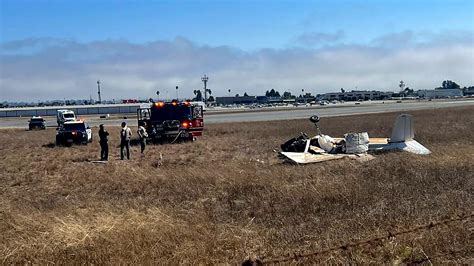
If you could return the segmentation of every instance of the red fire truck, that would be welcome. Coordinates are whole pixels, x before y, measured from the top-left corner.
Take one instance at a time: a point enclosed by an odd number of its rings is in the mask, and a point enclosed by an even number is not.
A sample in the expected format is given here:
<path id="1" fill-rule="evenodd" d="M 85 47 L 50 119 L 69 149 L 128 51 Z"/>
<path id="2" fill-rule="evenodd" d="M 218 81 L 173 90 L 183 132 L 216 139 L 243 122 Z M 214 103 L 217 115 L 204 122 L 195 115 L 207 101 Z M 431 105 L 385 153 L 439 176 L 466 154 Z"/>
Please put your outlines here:
<path id="1" fill-rule="evenodd" d="M 148 107 L 140 107 L 137 111 L 138 125 L 144 125 L 147 131 L 149 138 L 154 141 L 165 141 L 181 139 L 195 141 L 197 136 L 202 136 L 204 123 L 202 106 L 192 104 L 186 101 L 184 102 L 173 101 L 171 102 L 154 102 Z"/>

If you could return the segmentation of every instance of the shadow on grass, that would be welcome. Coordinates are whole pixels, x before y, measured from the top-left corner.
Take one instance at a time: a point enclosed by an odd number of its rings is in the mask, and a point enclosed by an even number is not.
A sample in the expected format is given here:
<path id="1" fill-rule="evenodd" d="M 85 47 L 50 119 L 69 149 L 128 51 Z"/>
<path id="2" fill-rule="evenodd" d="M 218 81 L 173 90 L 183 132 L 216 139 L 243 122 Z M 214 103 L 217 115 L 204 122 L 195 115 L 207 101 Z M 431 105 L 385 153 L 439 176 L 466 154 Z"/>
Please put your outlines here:
<path id="1" fill-rule="evenodd" d="M 131 140 L 130 141 L 130 145 L 131 147 L 135 146 L 139 146 L 140 145 L 140 141 L 137 139 L 133 139 Z M 121 146 L 120 142 L 119 140 L 118 144 L 110 145 L 110 144 L 109 142 L 109 147 L 111 146 L 113 147 L 120 148 Z M 148 145 L 148 142 L 147 143 Z"/>
<path id="2" fill-rule="evenodd" d="M 158 145 L 177 144 L 181 144 L 189 142 L 191 142 L 191 141 L 187 139 L 179 138 L 173 142 L 173 139 L 155 140 L 148 140 L 146 141 L 146 145 Z M 140 146 L 140 140 L 138 139 L 131 139 L 130 142 L 130 146 L 132 147 L 136 146 Z M 120 148 L 120 142 L 117 144 L 112 145 L 117 148 Z M 110 142 L 109 145 L 110 147 Z"/>
<path id="3" fill-rule="evenodd" d="M 42 147 L 47 148 L 55 148 L 56 146 L 56 144 L 52 142 L 47 144 L 42 145 Z"/>

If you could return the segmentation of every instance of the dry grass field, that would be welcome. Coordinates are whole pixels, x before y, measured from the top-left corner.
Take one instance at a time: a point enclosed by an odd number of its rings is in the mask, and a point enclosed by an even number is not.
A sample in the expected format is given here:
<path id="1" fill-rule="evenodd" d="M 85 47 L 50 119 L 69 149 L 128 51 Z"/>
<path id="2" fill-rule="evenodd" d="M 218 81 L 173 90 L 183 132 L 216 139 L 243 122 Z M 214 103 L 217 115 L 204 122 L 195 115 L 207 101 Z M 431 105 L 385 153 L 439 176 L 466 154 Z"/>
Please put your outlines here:
<path id="1" fill-rule="evenodd" d="M 281 143 L 303 131 L 314 133 L 314 127 L 306 120 L 222 124 L 207 126 L 205 136 L 194 143 L 148 146 L 144 158 L 139 157 L 139 147 L 133 146 L 131 161 L 118 161 L 118 128 L 111 128 L 110 163 L 97 165 L 86 160 L 98 160 L 97 128 L 93 129 L 97 141 L 87 146 L 54 147 L 54 128 L 44 131 L 0 130 L 0 259 L 2 263 L 121 264 L 195 264 L 240 263 L 249 256 L 256 256 L 264 261 L 296 253 L 308 253 L 396 232 L 443 219 L 473 214 L 474 210 L 474 107 L 409 112 L 415 119 L 416 138 L 434 153 L 426 157 L 401 152 L 377 154 L 375 160 L 363 163 L 347 160 L 300 166 L 282 163 L 275 152 Z M 300 259 L 295 263 L 474 263 L 473 220 L 465 219 L 440 226 Z M 368 131 L 370 136 L 389 136 L 397 113 L 321 119 L 321 129 L 327 134 L 337 136 L 347 132 Z M 163 165 L 158 163 L 160 151 L 163 155 Z"/>

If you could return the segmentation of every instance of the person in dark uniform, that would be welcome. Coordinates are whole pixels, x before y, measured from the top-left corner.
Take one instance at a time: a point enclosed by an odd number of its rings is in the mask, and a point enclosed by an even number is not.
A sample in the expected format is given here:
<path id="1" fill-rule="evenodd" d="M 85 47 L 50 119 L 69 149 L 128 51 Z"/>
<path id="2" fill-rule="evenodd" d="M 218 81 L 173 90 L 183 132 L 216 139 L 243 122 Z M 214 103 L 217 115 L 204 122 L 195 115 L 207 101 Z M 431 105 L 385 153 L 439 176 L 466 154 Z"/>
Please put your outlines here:
<path id="1" fill-rule="evenodd" d="M 99 135 L 99 141 L 101 149 L 100 156 L 101 160 L 103 161 L 107 161 L 108 159 L 108 137 L 109 133 L 104 129 L 104 125 L 102 124 L 100 124 Z"/>
<path id="2" fill-rule="evenodd" d="M 122 128 L 120 134 L 121 143 L 120 146 L 120 150 L 121 160 L 124 160 L 124 156 L 125 156 L 124 150 L 126 151 L 126 155 L 128 160 L 130 160 L 130 141 L 132 133 L 131 132 L 130 127 L 129 129 L 126 125 L 126 122 L 122 122 Z"/>

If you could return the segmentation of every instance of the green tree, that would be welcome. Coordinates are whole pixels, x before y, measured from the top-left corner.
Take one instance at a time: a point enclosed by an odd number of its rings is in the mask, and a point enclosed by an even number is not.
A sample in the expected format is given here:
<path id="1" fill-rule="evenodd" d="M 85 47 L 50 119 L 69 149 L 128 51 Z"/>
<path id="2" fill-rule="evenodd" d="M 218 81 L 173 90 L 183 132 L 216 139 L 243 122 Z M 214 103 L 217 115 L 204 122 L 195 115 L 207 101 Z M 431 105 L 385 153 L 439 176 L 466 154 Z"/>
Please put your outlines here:
<path id="1" fill-rule="evenodd" d="M 194 90 L 194 94 L 197 96 L 192 100 L 197 101 L 202 101 L 203 99 L 202 94 L 200 90 Z"/>
<path id="2" fill-rule="evenodd" d="M 442 85 L 441 89 L 460 89 L 460 86 L 455 82 L 450 80 L 446 80 L 442 82 Z"/>
<path id="3" fill-rule="evenodd" d="M 287 91 L 284 92 L 282 97 L 285 99 L 291 99 L 292 97 L 292 96 L 291 92 Z"/>
<path id="4" fill-rule="evenodd" d="M 272 97 L 276 97 L 276 91 L 272 88 L 270 91 L 270 96 Z"/>
<path id="5" fill-rule="evenodd" d="M 414 90 L 409 88 L 410 87 L 406 87 L 401 93 L 400 91 L 400 95 L 404 97 L 411 95 L 415 94 L 414 93 Z"/>

